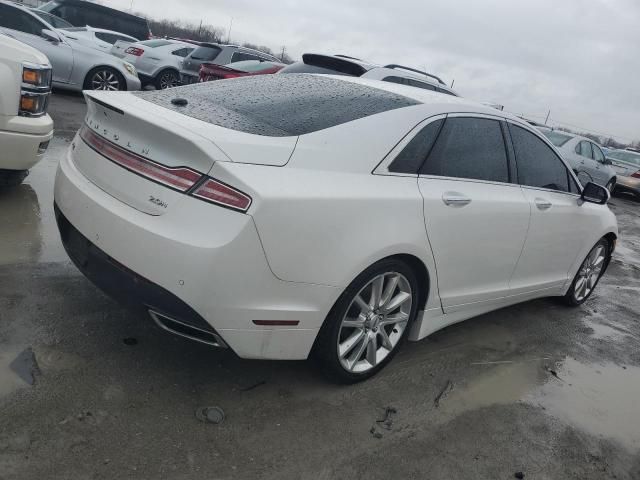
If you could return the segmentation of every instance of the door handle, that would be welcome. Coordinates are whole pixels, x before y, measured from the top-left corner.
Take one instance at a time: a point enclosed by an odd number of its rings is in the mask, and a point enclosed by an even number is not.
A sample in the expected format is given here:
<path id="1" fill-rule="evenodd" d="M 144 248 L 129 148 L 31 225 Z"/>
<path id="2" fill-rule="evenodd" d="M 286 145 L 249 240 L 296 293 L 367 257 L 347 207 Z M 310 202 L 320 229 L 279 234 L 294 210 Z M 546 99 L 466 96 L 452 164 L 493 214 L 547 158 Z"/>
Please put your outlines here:
<path id="1" fill-rule="evenodd" d="M 460 193 L 456 192 L 445 192 L 442 197 L 443 202 L 448 206 L 461 207 L 471 203 L 471 199 Z"/>
<path id="2" fill-rule="evenodd" d="M 535 203 L 538 209 L 541 210 L 545 210 L 549 209 L 552 205 L 552 203 L 544 199 L 540 198 L 535 198 Z"/>

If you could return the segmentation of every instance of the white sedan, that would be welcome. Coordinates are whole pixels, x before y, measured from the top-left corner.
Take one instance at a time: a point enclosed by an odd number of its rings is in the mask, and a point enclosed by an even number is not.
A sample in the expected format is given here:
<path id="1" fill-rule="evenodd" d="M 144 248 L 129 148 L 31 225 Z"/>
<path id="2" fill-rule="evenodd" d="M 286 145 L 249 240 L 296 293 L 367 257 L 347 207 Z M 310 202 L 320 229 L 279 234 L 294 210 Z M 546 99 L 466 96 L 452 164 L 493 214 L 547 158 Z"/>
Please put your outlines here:
<path id="1" fill-rule="evenodd" d="M 515 303 L 546 296 L 562 296 L 570 305 L 579 305 L 590 296 L 609 262 L 617 237 L 616 218 L 607 206 L 608 190 L 589 182 L 584 189 L 547 139 L 514 116 L 463 99 L 396 84 L 358 78 L 293 74 L 249 77 L 146 92 L 85 92 L 88 108 L 87 119 L 58 168 L 55 186 L 55 205 L 61 237 L 69 255 L 83 273 L 106 292 L 129 303 L 142 305 L 163 329 L 198 341 L 232 349 L 239 357 L 263 359 L 304 359 L 313 354 L 333 380 L 352 383 L 370 377 L 388 363 L 405 339 L 418 340 L 443 327 Z"/>

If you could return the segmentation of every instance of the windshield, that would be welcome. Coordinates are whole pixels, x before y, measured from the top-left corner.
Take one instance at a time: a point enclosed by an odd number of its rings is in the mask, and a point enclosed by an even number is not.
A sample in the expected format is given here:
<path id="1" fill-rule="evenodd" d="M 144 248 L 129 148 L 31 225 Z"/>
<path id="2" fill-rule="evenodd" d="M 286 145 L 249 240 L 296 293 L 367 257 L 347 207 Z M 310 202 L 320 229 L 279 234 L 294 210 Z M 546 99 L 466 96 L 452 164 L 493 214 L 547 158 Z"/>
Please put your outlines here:
<path id="1" fill-rule="evenodd" d="M 632 152 L 626 151 L 614 151 L 607 154 L 607 157 L 612 159 L 624 161 L 635 165 L 640 166 L 640 155 Z"/>
<path id="2" fill-rule="evenodd" d="M 192 51 L 191 58 L 194 60 L 212 61 L 217 57 L 221 50 L 221 47 L 211 46 L 201 46 Z"/>
<path id="3" fill-rule="evenodd" d="M 32 9 L 31 12 L 33 13 L 49 24 L 55 28 L 73 28 L 73 25 L 63 19 L 51 14 L 36 9 Z"/>
<path id="4" fill-rule="evenodd" d="M 566 143 L 573 137 L 569 135 L 564 134 L 554 131 L 541 131 L 551 142 L 551 143 L 557 147 L 561 147 Z"/>

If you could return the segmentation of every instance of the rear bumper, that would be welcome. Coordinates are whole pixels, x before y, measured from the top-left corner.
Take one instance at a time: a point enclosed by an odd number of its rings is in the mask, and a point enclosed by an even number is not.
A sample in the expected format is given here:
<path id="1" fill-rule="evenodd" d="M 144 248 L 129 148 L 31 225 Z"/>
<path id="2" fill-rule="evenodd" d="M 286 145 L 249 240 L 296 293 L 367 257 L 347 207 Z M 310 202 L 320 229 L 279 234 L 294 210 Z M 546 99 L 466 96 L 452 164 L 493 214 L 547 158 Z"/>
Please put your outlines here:
<path id="1" fill-rule="evenodd" d="M 633 193 L 640 196 L 640 178 L 629 177 L 625 176 L 621 176 L 616 178 L 616 191 L 619 191 Z"/>
<path id="2" fill-rule="evenodd" d="M 324 319 L 341 291 L 333 287 L 281 281 L 269 269 L 253 220 L 250 216 L 224 209 L 186 196 L 162 215 L 145 214 L 121 202 L 94 185 L 76 167 L 68 152 L 60 163 L 56 176 L 55 201 L 59 217 L 69 224 L 60 228 L 65 245 L 75 263 L 73 247 L 63 235 L 72 227 L 83 241 L 93 260 L 95 269 L 82 266 L 81 255 L 79 268 L 103 290 L 127 303 L 153 309 L 196 327 L 213 332 L 242 358 L 271 359 L 303 359 L 307 357 Z M 298 326 L 270 327 L 255 325 L 253 320 L 298 320 Z"/>

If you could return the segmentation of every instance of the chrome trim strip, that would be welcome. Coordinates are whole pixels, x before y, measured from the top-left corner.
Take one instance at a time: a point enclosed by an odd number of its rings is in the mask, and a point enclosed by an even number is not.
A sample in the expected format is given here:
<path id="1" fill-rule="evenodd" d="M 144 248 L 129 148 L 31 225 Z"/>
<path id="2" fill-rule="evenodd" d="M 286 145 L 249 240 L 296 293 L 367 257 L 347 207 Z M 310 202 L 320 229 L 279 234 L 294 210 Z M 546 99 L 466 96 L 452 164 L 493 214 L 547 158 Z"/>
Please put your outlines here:
<path id="1" fill-rule="evenodd" d="M 149 309 L 149 314 L 156 324 L 163 329 L 173 334 L 195 341 L 220 348 L 228 348 L 227 344 L 223 341 L 221 337 L 215 333 L 198 328 L 156 311 Z M 174 330 L 163 321 L 162 318 L 178 324 L 188 329 L 196 331 L 213 338 L 210 342 L 204 339 Z"/>

